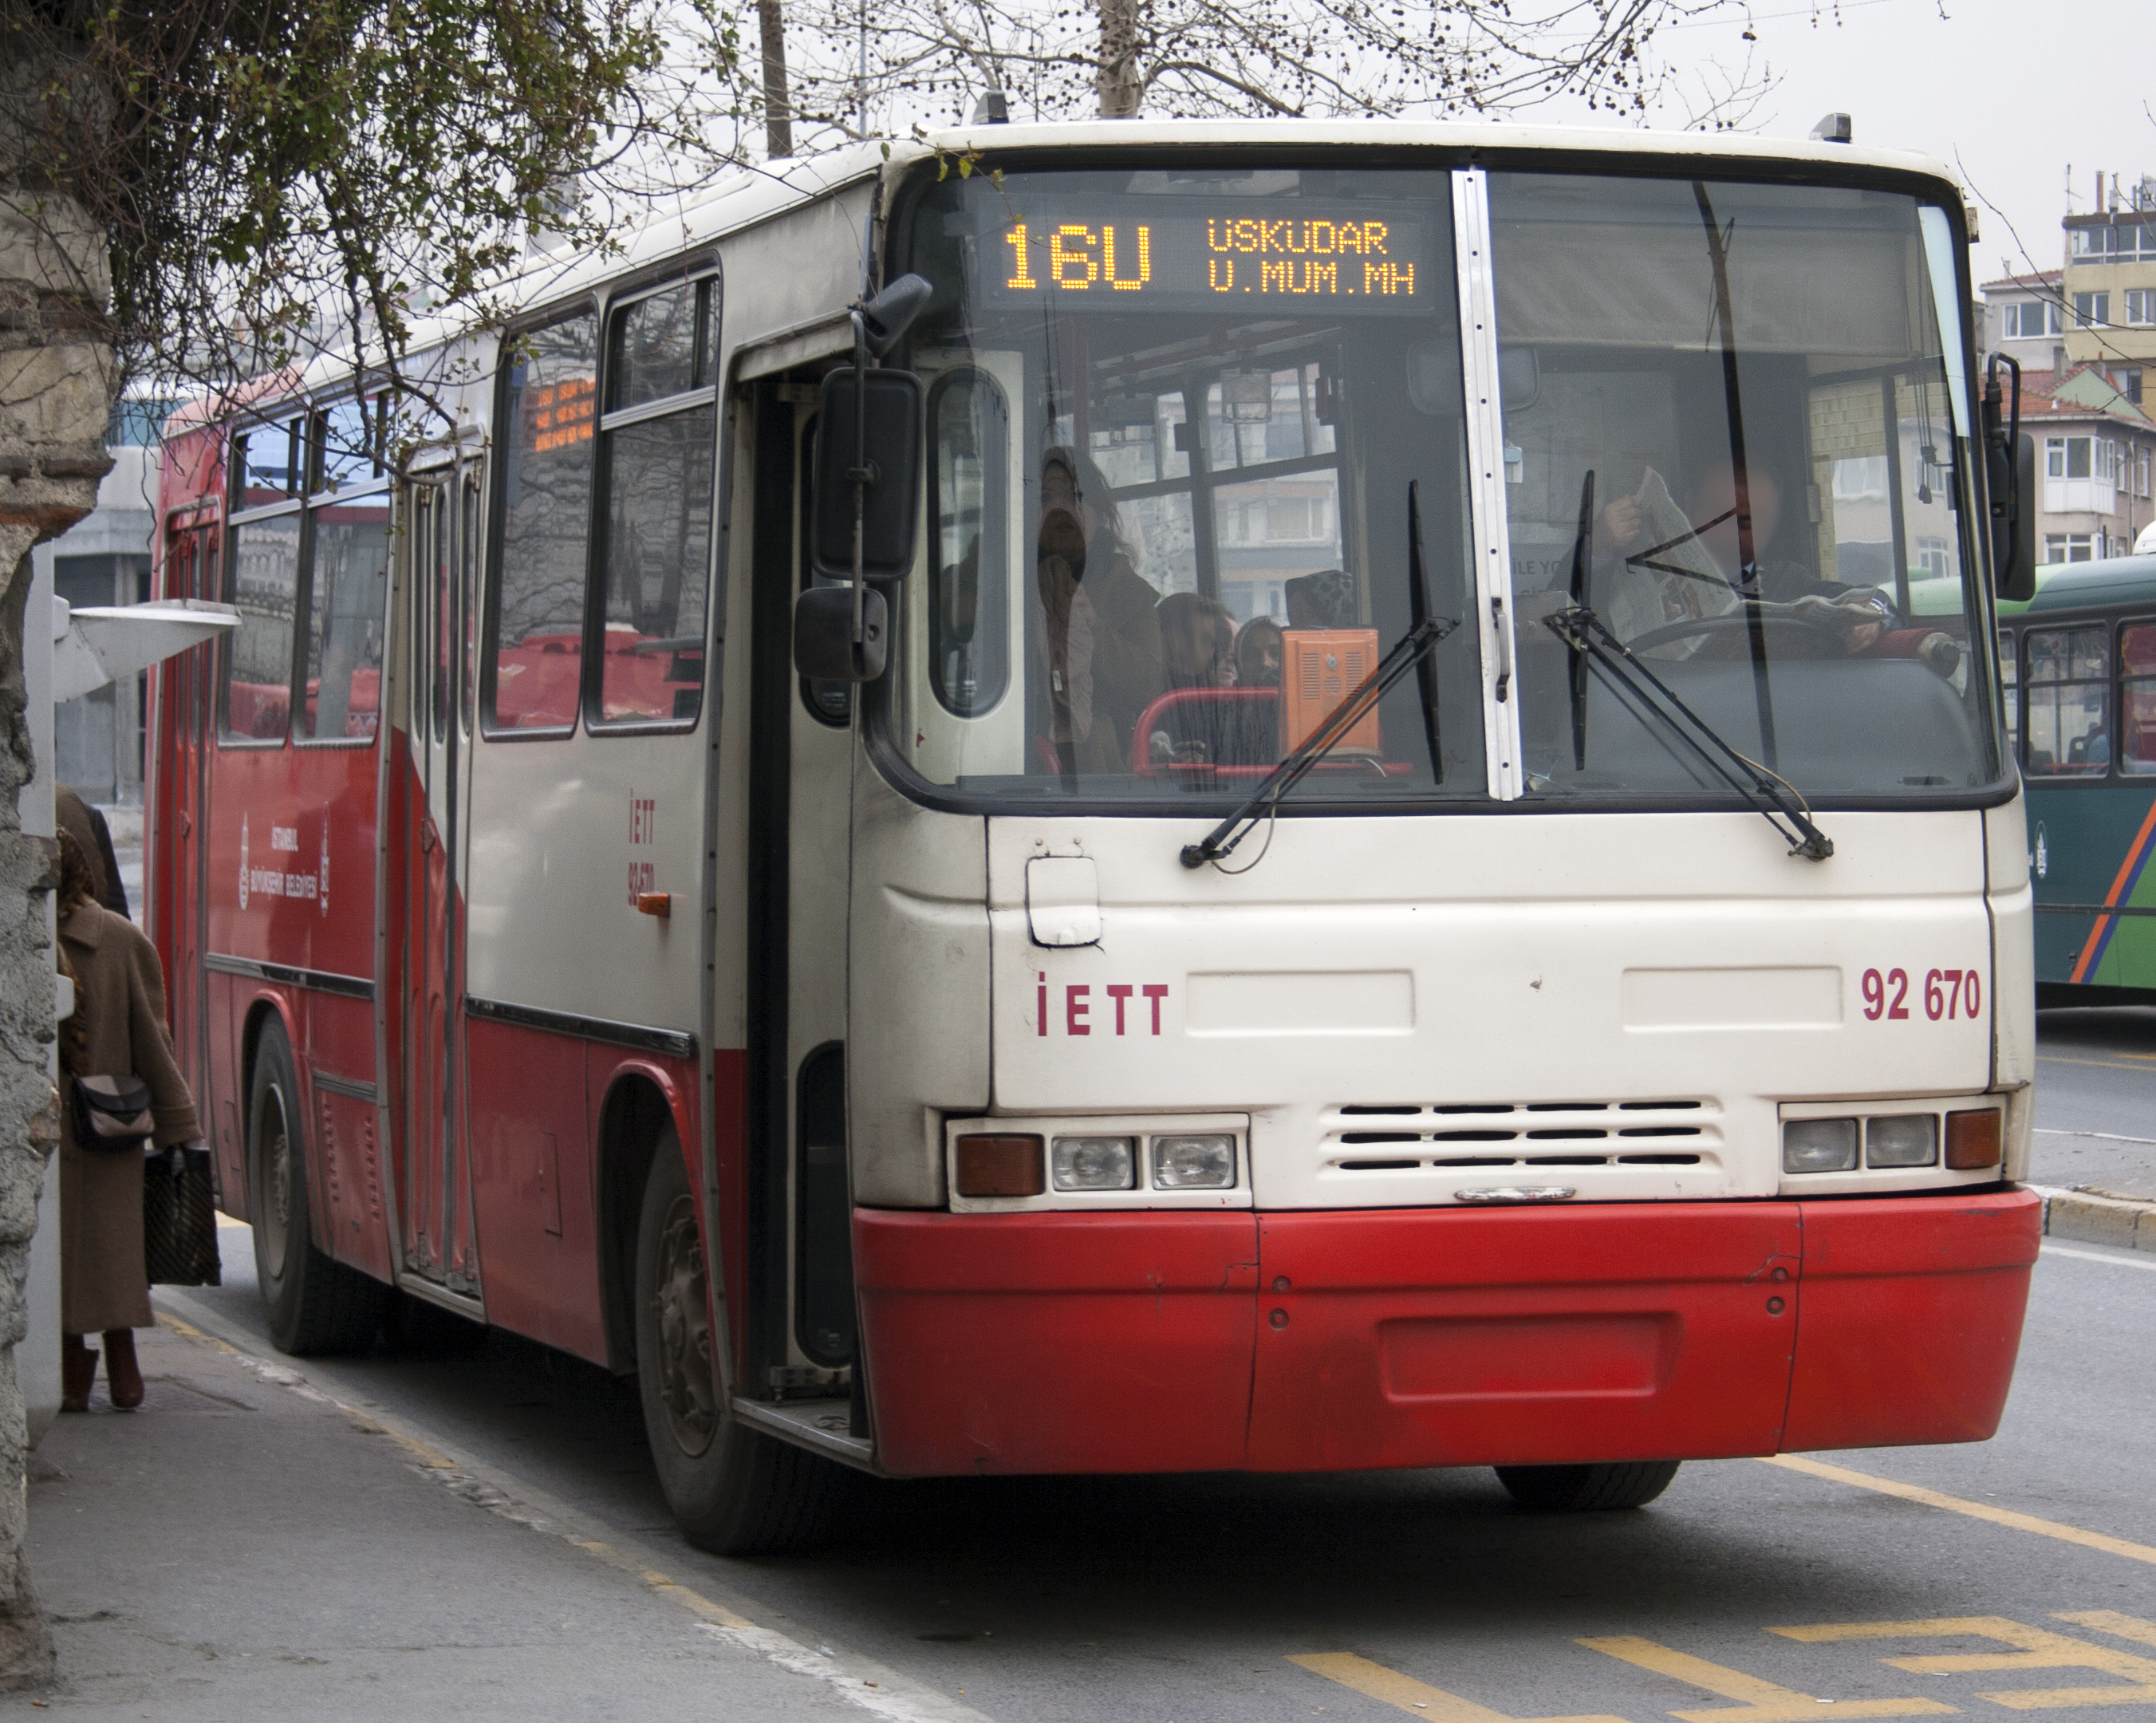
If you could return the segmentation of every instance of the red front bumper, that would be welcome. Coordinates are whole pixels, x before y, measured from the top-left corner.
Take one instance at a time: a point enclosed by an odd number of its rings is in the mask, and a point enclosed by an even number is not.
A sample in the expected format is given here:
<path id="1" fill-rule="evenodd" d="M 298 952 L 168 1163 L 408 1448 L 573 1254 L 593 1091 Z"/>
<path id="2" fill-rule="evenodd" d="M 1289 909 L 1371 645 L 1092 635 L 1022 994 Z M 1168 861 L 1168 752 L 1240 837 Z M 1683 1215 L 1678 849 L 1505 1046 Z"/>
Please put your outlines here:
<path id="1" fill-rule="evenodd" d="M 1979 1440 L 1996 1429 L 2012 1372 L 2041 1224 L 2038 1199 L 2020 1191 L 1974 1196 L 1517 1209 L 968 1216 L 859 1209 L 854 1231 L 866 1362 L 880 1461 L 901 1474 L 1378 1468 L 1734 1456 L 1795 1449 Z"/>

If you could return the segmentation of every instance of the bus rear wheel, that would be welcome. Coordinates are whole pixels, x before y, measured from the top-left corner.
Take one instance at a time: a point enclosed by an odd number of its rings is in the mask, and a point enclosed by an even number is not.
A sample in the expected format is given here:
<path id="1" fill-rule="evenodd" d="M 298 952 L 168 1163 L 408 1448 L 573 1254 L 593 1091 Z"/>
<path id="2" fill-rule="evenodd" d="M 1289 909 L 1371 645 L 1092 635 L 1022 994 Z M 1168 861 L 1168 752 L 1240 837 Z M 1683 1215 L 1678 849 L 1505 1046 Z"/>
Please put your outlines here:
<path id="1" fill-rule="evenodd" d="M 265 1304 L 270 1340 L 281 1351 L 298 1356 L 362 1351 L 372 1345 L 380 1324 L 388 1287 L 319 1250 L 312 1242 L 310 1218 L 305 1115 L 290 1046 L 281 1023 L 273 1017 L 262 1032 L 254 1061 L 249 1106 L 249 1208 L 259 1286 Z"/>
<path id="2" fill-rule="evenodd" d="M 1639 1508 L 1659 1497 L 1677 1474 L 1680 1461 L 1661 1461 L 1548 1466 L 1500 1466 L 1495 1469 L 1499 1481 L 1518 1505 L 1534 1511 L 1569 1512 Z"/>
<path id="3" fill-rule="evenodd" d="M 726 1409 L 711 1325 L 711 1300 L 701 1234 L 677 1135 L 670 1128 L 655 1149 L 639 1215 L 634 1292 L 638 1381 L 648 1439 L 668 1506 L 690 1543 L 713 1553 L 737 1556 L 773 1552 L 804 1544 L 819 1531 L 837 1484 L 834 1464 L 742 1424 Z"/>

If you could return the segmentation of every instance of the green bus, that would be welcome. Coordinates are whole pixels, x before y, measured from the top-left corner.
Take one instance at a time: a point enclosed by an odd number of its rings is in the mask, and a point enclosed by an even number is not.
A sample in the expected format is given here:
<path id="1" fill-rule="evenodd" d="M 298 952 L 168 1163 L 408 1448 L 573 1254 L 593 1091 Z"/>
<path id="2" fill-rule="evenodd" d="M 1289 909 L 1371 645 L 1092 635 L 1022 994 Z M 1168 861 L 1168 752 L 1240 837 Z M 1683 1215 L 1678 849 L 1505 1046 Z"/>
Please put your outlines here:
<path id="1" fill-rule="evenodd" d="M 2035 917 L 2038 1007 L 2156 1002 L 2156 875 L 2148 872 L 2156 846 L 2156 555 L 2137 555 L 2041 568 L 2033 599 L 1997 603 L 2005 714 L 2026 785 Z"/>

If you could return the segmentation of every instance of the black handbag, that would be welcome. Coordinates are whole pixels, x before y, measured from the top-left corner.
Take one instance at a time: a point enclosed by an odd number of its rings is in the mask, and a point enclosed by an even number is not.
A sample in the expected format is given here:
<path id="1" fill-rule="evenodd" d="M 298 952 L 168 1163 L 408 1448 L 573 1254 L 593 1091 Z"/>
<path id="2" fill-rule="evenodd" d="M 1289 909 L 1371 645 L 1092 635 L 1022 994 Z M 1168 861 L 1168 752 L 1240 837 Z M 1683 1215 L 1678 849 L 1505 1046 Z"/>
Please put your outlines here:
<path id="1" fill-rule="evenodd" d="M 221 1285 L 221 1268 L 217 1238 L 216 1212 L 208 1149 L 174 1146 L 145 1156 L 143 1208 L 146 1254 L 149 1284 L 187 1286 Z"/>
<path id="2" fill-rule="evenodd" d="M 155 1130 L 149 1088 L 139 1077 L 95 1075 L 74 1077 L 69 1084 L 76 1145 L 85 1150 L 132 1150 L 150 1139 Z"/>

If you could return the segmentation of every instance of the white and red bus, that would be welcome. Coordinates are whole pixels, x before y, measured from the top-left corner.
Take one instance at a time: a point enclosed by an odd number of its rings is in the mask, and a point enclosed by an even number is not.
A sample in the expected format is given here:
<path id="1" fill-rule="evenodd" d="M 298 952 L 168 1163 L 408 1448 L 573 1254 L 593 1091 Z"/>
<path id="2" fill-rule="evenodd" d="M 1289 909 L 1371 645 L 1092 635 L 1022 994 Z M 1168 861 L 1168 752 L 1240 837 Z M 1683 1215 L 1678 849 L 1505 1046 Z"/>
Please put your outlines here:
<path id="1" fill-rule="evenodd" d="M 739 177 L 606 257 L 538 259 L 499 331 L 444 334 L 411 367 L 434 416 L 376 408 L 331 362 L 174 428 L 164 469 L 160 592 L 234 603 L 243 625 L 157 675 L 151 915 L 229 1213 L 250 1221 L 274 1337 L 299 1353 L 371 1345 L 392 1299 L 418 1300 L 639 1376 L 660 1476 L 688 1534 L 718 1549 L 771 1547 L 807 1523 L 837 1463 L 890 1475 L 1494 1465 L 1517 1497 L 1550 1506 L 1636 1505 L 1690 1458 L 1986 1438 L 2002 1413 L 2038 1238 L 2026 1167 L 2034 1031 L 2026 841 L 1992 648 L 1994 592 L 2023 539 L 2005 408 L 1984 397 L 1960 193 L 1928 160 L 1831 144 L 1391 124 L 1111 124 L 956 131 Z"/>

